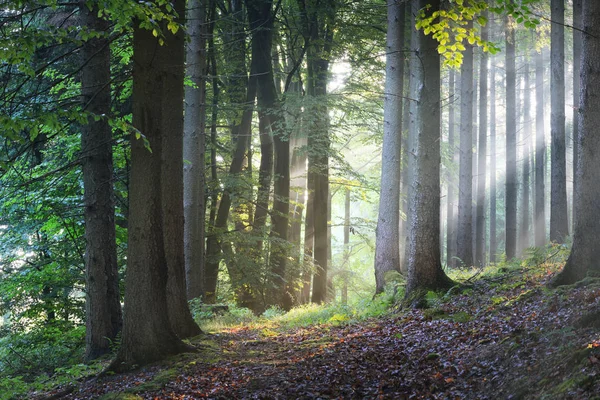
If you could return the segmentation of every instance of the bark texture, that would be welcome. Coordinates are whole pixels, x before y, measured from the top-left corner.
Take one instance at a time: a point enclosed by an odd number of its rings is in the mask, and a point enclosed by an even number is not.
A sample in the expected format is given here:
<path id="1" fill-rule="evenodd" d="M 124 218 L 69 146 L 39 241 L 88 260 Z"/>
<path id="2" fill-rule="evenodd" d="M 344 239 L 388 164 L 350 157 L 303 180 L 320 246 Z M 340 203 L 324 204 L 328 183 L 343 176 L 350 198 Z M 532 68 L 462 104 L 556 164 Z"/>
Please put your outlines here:
<path id="1" fill-rule="evenodd" d="M 170 106 L 164 104 L 169 88 L 165 86 L 171 82 L 168 76 L 172 60 L 170 50 L 177 51 L 166 44 L 161 47 L 152 32 L 141 28 L 134 27 L 133 116 L 133 125 L 145 138 L 132 137 L 129 235 L 128 258 L 122 343 L 116 358 L 110 368 L 117 371 L 127 370 L 135 365 L 142 365 L 190 349 L 176 336 L 169 319 L 167 301 L 167 281 L 169 273 L 165 250 L 162 196 L 163 192 L 161 182 L 164 176 L 161 166 L 164 129 L 170 126 L 171 118 L 181 118 L 182 114 L 169 116 Z M 177 10 L 183 11 L 183 1 L 176 1 Z M 146 139 L 151 147 L 151 153 L 145 144 Z"/>
<path id="2" fill-rule="evenodd" d="M 545 202 L 545 157 L 546 151 L 544 125 L 544 75 L 543 56 L 542 51 L 535 54 L 536 94 L 536 140 L 535 165 L 535 246 L 540 247 L 545 245 L 546 241 L 546 225 Z"/>
<path id="3" fill-rule="evenodd" d="M 564 40 L 564 0 L 551 0 L 551 131 L 551 175 L 550 240 L 557 243 L 563 243 L 568 235 L 568 222 L 566 176 L 566 156 L 565 113 Z"/>
<path id="4" fill-rule="evenodd" d="M 204 296 L 205 238 L 205 173 L 206 89 L 206 51 L 205 24 L 206 10 L 202 0 L 189 1 L 187 14 L 188 20 L 187 28 L 190 38 L 187 48 L 186 55 L 187 74 L 197 87 L 185 87 L 184 151 L 183 156 L 185 163 L 183 167 L 184 179 L 184 240 L 187 292 L 187 298 L 191 299 Z"/>
<path id="5" fill-rule="evenodd" d="M 464 58 L 461 67 L 461 80 L 460 143 L 459 186 L 459 199 L 458 212 L 457 251 L 458 262 L 467 267 L 473 266 L 473 243 L 472 238 L 473 226 L 472 222 L 473 216 L 472 206 L 473 198 L 473 81 L 473 47 L 467 45 L 466 49 L 463 53 Z"/>
<path id="6" fill-rule="evenodd" d="M 505 21 L 505 30 L 506 52 L 505 58 L 506 68 L 506 153 L 505 202 L 505 222 L 506 226 L 505 231 L 505 251 L 507 260 L 513 259 L 516 255 L 517 227 L 517 181 L 516 158 L 516 77 L 515 54 L 515 33 L 512 21 L 507 17 Z"/>
<path id="7" fill-rule="evenodd" d="M 423 289 L 434 290 L 449 287 L 453 283 L 445 274 L 441 267 L 440 240 L 440 91 L 440 59 L 437 50 L 437 41 L 419 31 L 411 42 L 411 47 L 416 50 L 412 57 L 411 68 L 414 74 L 415 82 L 422 90 L 417 91 L 417 101 L 412 107 L 415 116 L 416 128 L 416 137 L 411 142 L 414 147 L 410 148 L 409 155 L 412 159 L 412 187 L 409 200 L 410 213 L 409 229 L 408 274 L 406 293 L 408 298 Z M 412 2 L 412 16 L 416 15 L 418 11 L 427 5 L 432 4 L 425 12 L 430 13 L 440 9 L 440 0 L 420 0 Z"/>
<path id="8" fill-rule="evenodd" d="M 81 77 L 83 110 L 101 118 L 95 120 L 92 116 L 82 128 L 81 141 L 84 193 L 84 213 L 86 246 L 85 257 L 86 279 L 86 342 L 85 359 L 89 361 L 109 352 L 111 343 L 116 337 L 122 326 L 115 229 L 115 213 L 113 187 L 113 168 L 111 128 L 107 119 L 111 111 L 110 78 L 110 44 L 108 38 L 103 35 L 109 31 L 109 22 L 97 17 L 98 7 L 95 1 L 91 10 L 85 4 L 81 6 L 82 24 L 91 30 L 101 33 L 100 37 L 90 39 L 83 45 L 82 52 L 84 64 Z"/>
<path id="9" fill-rule="evenodd" d="M 569 284 L 582 279 L 588 274 L 598 276 L 600 269 L 598 262 L 600 255 L 600 220 L 598 216 L 600 212 L 600 158 L 597 153 L 600 148 L 600 115 L 597 111 L 600 107 L 600 2 L 593 0 L 583 0 L 583 33 L 581 71 L 581 81 L 578 146 L 579 152 L 577 174 L 578 181 L 574 207 L 578 210 L 575 214 L 573 242 L 571 253 L 563 270 L 554 278 L 553 285 Z"/>
<path id="10" fill-rule="evenodd" d="M 386 53 L 386 77 L 384 103 L 384 129 L 381 170 L 381 182 L 377 228 L 376 233 L 375 266 L 376 294 L 383 292 L 385 285 L 385 274 L 390 271 L 400 271 L 399 237 L 400 213 L 401 143 L 402 139 L 402 104 L 404 69 L 404 33 L 405 5 L 400 0 L 388 0 L 388 23 Z"/>
<path id="11" fill-rule="evenodd" d="M 488 119 L 487 111 L 488 101 L 488 54 L 482 51 L 480 62 L 479 85 L 479 132 L 478 147 L 477 190 L 476 223 L 476 240 L 475 265 L 482 266 L 486 263 L 485 248 L 486 240 L 485 217 L 486 168 L 487 158 L 487 141 Z M 484 41 L 488 41 L 488 28 L 486 26 L 482 28 L 481 37 Z M 488 13 L 485 13 L 486 19 Z"/>
<path id="12" fill-rule="evenodd" d="M 447 221 L 446 244 L 446 263 L 449 268 L 455 267 L 456 245 L 456 214 L 455 210 L 457 201 L 456 196 L 456 178 L 451 168 L 447 169 L 447 182 L 448 186 L 447 197 L 447 208 L 446 217 Z M 456 151 L 455 134 L 455 87 L 456 75 L 453 68 L 449 72 L 449 113 L 448 119 L 449 123 L 448 130 L 448 146 L 452 156 L 453 165 L 458 164 L 458 152 Z"/>

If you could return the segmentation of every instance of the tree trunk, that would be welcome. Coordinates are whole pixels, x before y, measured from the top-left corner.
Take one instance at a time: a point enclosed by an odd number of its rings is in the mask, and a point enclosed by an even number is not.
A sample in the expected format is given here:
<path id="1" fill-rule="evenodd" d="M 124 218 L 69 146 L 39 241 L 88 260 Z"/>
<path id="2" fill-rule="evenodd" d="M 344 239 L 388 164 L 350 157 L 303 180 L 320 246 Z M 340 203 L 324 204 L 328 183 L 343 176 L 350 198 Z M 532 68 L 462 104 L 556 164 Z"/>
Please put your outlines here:
<path id="1" fill-rule="evenodd" d="M 172 114 L 178 106 L 180 112 L 183 104 L 182 98 L 173 106 L 164 102 L 172 100 L 169 96 L 173 57 L 172 52 L 178 52 L 177 46 L 184 43 L 167 33 L 164 47 L 160 46 L 156 37 L 148 30 L 142 29 L 137 22 L 134 29 L 133 114 L 133 124 L 139 133 L 132 136 L 129 236 L 128 258 L 122 343 L 116 358 L 110 368 L 120 372 L 136 365 L 142 365 L 190 349 L 176 336 L 169 319 L 167 301 L 167 281 L 169 274 L 164 241 L 164 223 L 162 196 L 164 192 L 161 182 L 166 175 L 162 172 L 163 134 L 172 128 L 173 121 L 182 118 L 182 113 Z M 176 1 L 176 8 L 182 16 L 184 1 Z M 174 131 L 167 135 L 172 138 L 178 133 Z M 183 68 L 182 60 L 175 60 L 175 65 L 179 62 Z M 152 151 L 145 146 L 146 139 Z M 135 136 L 144 134 L 143 140 Z"/>
<path id="2" fill-rule="evenodd" d="M 346 306 L 348 302 L 348 290 L 350 267 L 349 269 L 350 253 L 350 230 L 351 222 L 350 220 L 351 192 L 350 188 L 347 187 L 345 191 L 344 222 L 344 236 L 343 240 L 344 246 L 344 253 L 342 276 L 341 303 Z"/>
<path id="3" fill-rule="evenodd" d="M 165 52 L 162 78 L 163 86 L 161 92 L 161 115 L 165 116 L 161 123 L 161 137 L 162 141 L 161 164 L 161 190 L 163 239 L 168 270 L 167 299 L 170 321 L 175 333 L 181 339 L 199 335 L 201 331 L 193 319 L 187 303 L 186 278 L 184 247 L 183 152 L 184 117 L 184 108 L 185 44 L 185 32 L 181 29 L 175 34 L 167 33 L 164 44 L 157 52 Z M 178 12 L 182 21 L 186 9 L 182 5 Z"/>
<path id="4" fill-rule="evenodd" d="M 523 76 L 524 81 L 523 104 L 523 120 L 524 124 L 522 132 L 523 153 L 522 185 L 523 189 L 521 201 L 521 222 L 519 240 L 522 256 L 524 250 L 530 247 L 530 227 L 531 223 L 530 200 L 530 145 L 532 131 L 530 110 L 531 106 L 530 99 L 530 80 L 529 61 L 525 60 Z"/>
<path id="5" fill-rule="evenodd" d="M 189 2 L 187 30 L 190 36 L 186 54 L 187 74 L 196 87 L 186 86 L 185 91 L 184 136 L 184 152 L 183 157 L 186 162 L 183 167 L 184 179 L 184 239 L 187 291 L 187 299 L 204 297 L 204 289 L 205 213 L 206 206 L 204 193 L 205 181 L 205 152 L 206 82 L 205 77 L 206 59 L 205 16 L 206 10 L 202 1 L 197 0 Z"/>
<path id="6" fill-rule="evenodd" d="M 579 113 L 580 81 L 580 76 L 582 45 L 582 34 L 581 32 L 583 15 L 582 14 L 582 0 L 573 0 L 573 120 L 572 124 L 573 128 L 573 184 L 573 202 L 574 204 L 575 194 L 577 190 L 577 176 L 578 154 L 579 154 L 578 145 Z M 576 212 L 575 206 L 573 204 L 573 214 L 572 219 L 574 224 Z"/>
<path id="7" fill-rule="evenodd" d="M 490 78 L 490 151 L 490 216 L 489 251 L 490 263 L 496 263 L 497 243 L 497 184 L 496 173 L 497 165 L 496 158 L 497 154 L 496 121 L 496 72 L 493 60 L 489 74 Z"/>
<path id="8" fill-rule="evenodd" d="M 588 274 L 598 276 L 600 269 L 598 262 L 600 255 L 600 220 L 598 216 L 600 212 L 600 184 L 600 158 L 597 154 L 600 144 L 600 133 L 597 128 L 600 124 L 600 115 L 597 111 L 600 107 L 600 2 L 592 0 L 583 0 L 583 33 L 581 68 L 581 81 L 578 146 L 579 152 L 577 174 L 578 183 L 575 199 L 576 217 L 574 224 L 573 244 L 570 255 L 563 270 L 555 278 L 552 283 L 556 285 L 569 284 L 582 279 Z"/>
<path id="9" fill-rule="evenodd" d="M 564 66 L 564 0 L 551 0 L 551 93 L 551 198 L 550 221 L 550 240 L 557 243 L 563 243 L 568 235 L 568 219 L 566 187 L 566 161 L 565 138 L 565 89 Z"/>
<path id="10" fill-rule="evenodd" d="M 463 53 L 464 58 L 461 67 L 461 109 L 460 116 L 461 120 L 460 147 L 458 226 L 457 239 L 457 256 L 461 264 L 466 267 L 473 265 L 472 242 L 472 215 L 473 155 L 473 47 L 467 44 L 466 49 Z"/>
<path id="11" fill-rule="evenodd" d="M 505 222 L 506 226 L 505 231 L 505 249 L 507 261 L 516 256 L 517 226 L 517 182 L 516 159 L 516 78 L 515 53 L 515 32 L 512 21 L 510 17 L 506 17 L 505 21 L 506 47 L 505 61 L 506 65 L 506 175 L 505 179 L 506 183 L 505 194 Z"/>
<path id="12" fill-rule="evenodd" d="M 273 137 L 273 142 L 275 154 L 274 167 L 274 198 L 272 215 L 270 268 L 275 289 L 270 304 L 282 305 L 285 292 L 285 280 L 287 253 L 289 206 L 290 168 L 290 154 L 287 131 L 282 115 L 276 88 L 274 82 L 271 53 L 273 36 L 273 29 L 272 0 L 247 0 L 246 2 L 252 35 L 252 44 L 253 62 L 256 61 L 256 71 L 258 78 L 258 106 L 267 113 Z"/>
<path id="13" fill-rule="evenodd" d="M 541 50 L 535 55 L 536 85 L 536 140 L 535 165 L 535 246 L 540 247 L 544 246 L 546 242 L 546 227 L 545 204 L 545 156 L 546 152 L 544 126 L 544 76 L 543 54 Z"/>
<path id="14" fill-rule="evenodd" d="M 273 140 L 269 125 L 269 119 L 267 115 L 267 110 L 259 111 L 259 130 L 261 155 L 259 171 L 259 182 L 255 212 L 253 220 L 253 230 L 256 235 L 263 236 L 268 213 L 271 184 L 273 173 Z M 256 251 L 256 256 L 260 258 L 262 251 L 263 244 L 262 240 L 258 240 Z"/>
<path id="15" fill-rule="evenodd" d="M 376 231 L 375 266 L 376 294 L 383 292 L 385 285 L 385 274 L 390 271 L 400 271 L 399 248 L 400 196 L 401 152 L 402 128 L 402 105 L 404 70 L 404 35 L 405 5 L 397 0 L 388 0 L 388 22 L 386 54 L 386 77 L 384 101 L 384 129 L 381 170 L 381 183 L 379 203 L 379 213 Z"/>
<path id="16" fill-rule="evenodd" d="M 90 39 L 83 45 L 82 52 L 84 63 L 81 76 L 82 104 L 84 110 L 101 118 L 97 121 L 91 118 L 82 126 L 81 143 L 81 151 L 83 171 L 85 236 L 86 242 L 85 260 L 86 274 L 86 342 L 85 359 L 89 361 L 109 352 L 111 343 L 116 337 L 122 326 L 115 229 L 115 214 L 113 190 L 113 168 L 111 128 L 107 119 L 111 112 L 110 77 L 110 41 L 104 35 L 108 34 L 109 22 L 97 17 L 98 5 L 95 1 L 91 10 L 85 5 L 81 6 L 82 24 L 93 31 L 100 33 L 100 37 Z"/>
<path id="17" fill-rule="evenodd" d="M 456 216 L 455 212 L 456 204 L 456 189 L 455 191 L 456 180 L 452 168 L 447 168 L 447 183 L 448 187 L 447 198 L 447 210 L 446 257 L 446 261 L 448 268 L 454 268 L 456 252 L 455 248 L 456 242 Z M 452 156 L 452 163 L 457 162 L 458 154 L 456 150 L 455 137 L 455 82 L 456 78 L 454 69 L 450 69 L 449 74 L 449 103 L 448 110 L 449 114 L 448 139 L 448 146 Z"/>
<path id="18" fill-rule="evenodd" d="M 411 66 L 416 78 L 411 86 L 419 85 L 422 89 L 417 92 L 417 101 L 411 104 L 415 117 L 417 135 L 411 143 L 415 145 L 409 151 L 412 167 L 412 187 L 409 200 L 410 226 L 408 260 L 408 279 L 406 289 L 407 298 L 423 289 L 435 290 L 448 287 L 453 283 L 445 274 L 441 267 L 440 240 L 440 141 L 440 59 L 437 50 L 437 41 L 420 30 L 413 34 L 415 39 L 411 41 L 412 49 L 418 49 L 418 54 L 413 52 Z M 440 10 L 440 0 L 419 0 L 412 2 L 412 15 L 417 15 L 428 3 L 432 6 L 425 11 L 428 14 Z"/>
<path id="19" fill-rule="evenodd" d="M 480 61 L 479 92 L 479 117 L 478 164 L 477 173 L 478 181 L 477 185 L 476 238 L 476 247 L 475 262 L 477 266 L 484 266 L 486 261 L 485 252 L 486 237 L 485 220 L 485 202 L 486 180 L 487 144 L 487 137 L 488 121 L 487 117 L 488 95 L 488 56 L 486 52 L 482 52 Z M 486 25 L 482 30 L 481 37 L 483 41 L 488 41 L 488 29 Z M 487 17 L 487 11 L 484 15 Z"/>

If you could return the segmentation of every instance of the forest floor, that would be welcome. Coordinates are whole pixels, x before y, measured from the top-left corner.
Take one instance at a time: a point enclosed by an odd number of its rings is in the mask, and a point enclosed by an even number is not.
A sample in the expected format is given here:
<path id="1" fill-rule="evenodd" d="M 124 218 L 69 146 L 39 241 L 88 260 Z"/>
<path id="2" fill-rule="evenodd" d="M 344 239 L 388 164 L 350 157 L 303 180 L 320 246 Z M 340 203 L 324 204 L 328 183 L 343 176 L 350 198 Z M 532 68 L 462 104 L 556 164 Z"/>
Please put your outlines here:
<path id="1" fill-rule="evenodd" d="M 191 340 L 199 349 L 198 353 L 184 354 L 131 373 L 97 378 L 61 388 L 37 398 L 93 399 L 363 399 L 600 399 L 600 279 L 588 279 L 572 286 L 549 290 L 546 284 L 556 271 L 546 259 L 535 264 L 501 269 L 498 273 L 477 277 L 455 293 L 428 296 L 429 307 L 425 309 L 397 309 L 384 317 L 355 322 L 341 316 L 331 318 L 330 323 L 291 329 L 271 324 L 249 327 L 239 326 Z"/>

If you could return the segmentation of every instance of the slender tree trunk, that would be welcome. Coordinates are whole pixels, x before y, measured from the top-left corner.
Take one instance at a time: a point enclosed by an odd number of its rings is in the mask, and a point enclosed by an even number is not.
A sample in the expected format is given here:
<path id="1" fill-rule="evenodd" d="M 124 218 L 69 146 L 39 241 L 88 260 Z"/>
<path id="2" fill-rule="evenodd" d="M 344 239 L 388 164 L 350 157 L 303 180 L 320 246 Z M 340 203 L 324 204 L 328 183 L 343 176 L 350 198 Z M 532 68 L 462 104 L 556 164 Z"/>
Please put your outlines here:
<path id="1" fill-rule="evenodd" d="M 550 236 L 552 242 L 563 243 L 568 234 L 568 217 L 566 187 L 566 160 L 565 137 L 565 89 L 564 66 L 564 0 L 551 0 L 551 93 L 551 182 Z"/>
<path id="2" fill-rule="evenodd" d="M 460 146 L 459 187 L 458 226 L 457 239 L 457 255 L 462 265 L 468 267 L 473 265 L 472 242 L 472 213 L 473 157 L 473 47 L 468 45 L 463 53 L 463 62 L 461 68 L 461 111 L 460 115 L 461 121 Z"/>
<path id="3" fill-rule="evenodd" d="M 347 187 L 345 191 L 344 224 L 344 255 L 342 275 L 341 303 L 345 305 L 348 303 L 348 291 L 350 268 L 349 264 L 350 258 L 350 230 L 351 222 L 350 220 L 351 192 L 350 188 Z"/>
<path id="4" fill-rule="evenodd" d="M 269 125 L 270 123 L 267 115 L 267 111 L 259 111 L 259 130 L 261 155 L 259 171 L 259 182 L 255 212 L 254 217 L 253 231 L 255 231 L 256 235 L 263 236 L 266 223 L 269 205 L 270 191 L 273 174 L 273 161 L 274 157 L 273 148 L 274 144 Z M 260 258 L 263 245 L 262 240 L 259 240 L 256 247 L 256 256 Z"/>
<path id="5" fill-rule="evenodd" d="M 405 5 L 397 0 L 388 0 L 388 24 L 386 54 L 386 77 L 384 103 L 384 130 L 381 173 L 381 183 L 379 203 L 379 213 L 376 232 L 375 264 L 376 294 L 383 292 L 385 285 L 385 274 L 390 271 L 400 271 L 399 246 L 400 198 L 401 151 L 402 129 L 402 103 L 404 71 L 404 35 Z"/>
<path id="6" fill-rule="evenodd" d="M 490 75 L 490 216 L 489 251 L 490 259 L 490 263 L 496 263 L 497 243 L 497 182 L 496 175 L 497 163 L 496 158 L 497 154 L 496 121 L 496 72 L 494 62 L 492 62 L 489 77 Z"/>
<path id="7" fill-rule="evenodd" d="M 478 154 L 478 162 L 477 175 L 478 179 L 477 190 L 476 234 L 476 250 L 475 261 L 477 266 L 482 266 L 486 263 L 485 250 L 486 239 L 485 218 L 485 201 L 486 179 L 487 145 L 487 137 L 488 121 L 487 117 L 488 95 L 488 56 L 486 52 L 482 52 L 480 61 L 479 92 L 479 138 L 478 143 L 479 147 Z M 488 39 L 488 26 L 482 28 L 481 38 L 486 42 Z M 485 15 L 487 18 L 487 11 Z"/>
<path id="8" fill-rule="evenodd" d="M 576 209 L 574 205 L 577 182 L 577 173 L 579 149 L 578 148 L 579 113 L 580 83 L 580 75 L 582 48 L 582 42 L 583 38 L 581 32 L 583 15 L 582 14 L 582 0 L 573 0 L 573 87 L 573 120 L 572 124 L 573 128 L 573 207 L 573 224 L 574 224 L 576 213 Z"/>
<path id="9" fill-rule="evenodd" d="M 505 57 L 506 69 L 506 175 L 505 179 L 506 183 L 505 196 L 505 221 L 506 225 L 505 232 L 505 249 L 507 261 L 516 256 L 517 226 L 517 182 L 516 159 L 516 78 L 515 53 L 515 31 L 510 17 L 506 17 L 505 24 L 505 29 L 506 53 Z"/>
<path id="10" fill-rule="evenodd" d="M 408 267 L 408 277 L 406 292 L 408 298 L 423 289 L 438 289 L 448 287 L 453 283 L 441 269 L 440 238 L 440 127 L 440 59 L 437 50 L 437 41 L 420 30 L 413 34 L 415 39 L 411 41 L 411 47 L 419 50 L 418 55 L 413 53 L 411 66 L 416 79 L 411 85 L 420 85 L 421 90 L 417 92 L 417 101 L 412 107 L 414 111 L 417 135 L 411 143 L 415 145 L 410 150 L 413 186 L 410 192 L 409 205 L 410 209 Z M 412 16 L 428 4 L 432 5 L 425 13 L 431 13 L 440 9 L 440 0 L 419 0 L 412 2 Z"/>
<path id="11" fill-rule="evenodd" d="M 454 174 L 451 168 L 447 168 L 447 182 L 448 186 L 447 199 L 447 212 L 446 255 L 446 263 L 449 268 L 454 268 L 456 252 L 455 248 L 456 242 L 456 218 L 455 214 L 456 200 L 456 193 L 455 189 L 456 181 Z M 452 162 L 454 166 L 458 155 L 456 150 L 455 137 L 455 81 L 456 79 L 454 69 L 450 69 L 449 74 L 449 113 L 448 142 L 448 146 L 452 155 Z"/>
<path id="12" fill-rule="evenodd" d="M 85 256 L 86 278 L 86 342 L 85 359 L 89 361 L 109 352 L 111 344 L 121 329 L 122 323 L 116 247 L 114 198 L 113 191 L 113 166 L 111 129 L 107 117 L 111 112 L 110 77 L 110 42 L 106 35 L 109 29 L 109 22 L 97 17 L 98 5 L 95 1 L 90 10 L 85 4 L 81 7 L 82 25 L 100 34 L 100 37 L 90 39 L 83 45 L 82 54 L 85 63 L 82 69 L 81 81 L 82 91 L 82 104 L 85 111 L 101 117 L 97 121 L 91 118 L 82 126 L 81 145 L 84 191 L 84 212 L 86 247 Z"/>
<path id="13" fill-rule="evenodd" d="M 530 177 L 530 155 L 531 153 L 530 146 L 532 130 L 531 123 L 531 115 L 530 110 L 531 106 L 530 97 L 530 73 L 528 60 L 525 61 L 523 76 L 524 81 L 523 104 L 523 120 L 524 124 L 522 137 L 523 147 L 522 187 L 523 187 L 521 207 L 521 229 L 519 243 L 520 243 L 521 253 L 530 246 L 530 228 L 531 224 L 530 201 L 530 188 L 531 184 Z"/>
<path id="14" fill-rule="evenodd" d="M 600 146 L 600 133 L 597 128 L 600 124 L 600 115 L 597 111 L 600 107 L 600 2 L 592 0 L 583 0 L 583 33 L 581 68 L 581 87 L 579 107 L 579 123 L 578 146 L 579 152 L 577 174 L 577 189 L 575 199 L 576 217 L 574 224 L 573 244 L 570 255 L 562 272 L 557 275 L 552 283 L 556 285 L 569 284 L 585 278 L 587 273 L 597 277 L 600 272 L 598 261 L 600 257 L 600 220 L 598 216 L 600 212 L 600 184 L 600 158 L 597 153 Z"/>
<path id="15" fill-rule="evenodd" d="M 206 82 L 205 78 L 206 60 L 206 40 L 205 35 L 206 21 L 206 8 L 201 0 L 189 1 L 187 29 L 190 37 L 186 53 L 187 74 L 196 87 L 186 86 L 185 91 L 184 136 L 184 152 L 183 157 L 186 162 L 183 167 L 184 179 L 184 239 L 187 291 L 187 299 L 203 297 L 204 290 L 205 212 L 206 208 L 204 192 L 205 182 L 205 154 Z"/>
<path id="16" fill-rule="evenodd" d="M 164 237 L 165 218 L 162 199 L 163 191 L 162 180 L 167 175 L 162 172 L 163 150 L 163 133 L 171 129 L 173 120 L 182 118 L 183 96 L 176 105 L 163 103 L 172 100 L 169 95 L 173 62 L 183 68 L 183 59 L 174 61 L 172 52 L 178 52 L 177 46 L 183 46 L 183 41 L 167 33 L 164 46 L 159 46 L 158 39 L 151 32 L 142 28 L 136 23 L 134 28 L 133 115 L 133 126 L 144 135 L 144 140 L 132 137 L 129 235 L 128 258 L 122 343 L 116 358 L 110 368 L 117 371 L 126 370 L 135 365 L 142 365 L 190 349 L 176 336 L 169 318 L 167 295 L 167 281 L 169 274 Z M 176 1 L 176 9 L 182 16 L 184 1 Z M 153 148 L 151 153 L 145 144 L 145 140 Z M 181 126 L 178 139 L 182 138 L 183 130 Z M 173 138 L 178 134 L 174 131 L 168 135 Z M 180 112 L 174 113 L 178 107 Z M 183 95 L 183 80 L 181 93 Z"/>
<path id="17" fill-rule="evenodd" d="M 536 84 L 536 139 L 535 162 L 535 244 L 538 248 L 544 246 L 546 242 L 546 227 L 545 204 L 545 156 L 546 152 L 544 126 L 544 77 L 543 54 L 541 50 L 535 56 Z"/>

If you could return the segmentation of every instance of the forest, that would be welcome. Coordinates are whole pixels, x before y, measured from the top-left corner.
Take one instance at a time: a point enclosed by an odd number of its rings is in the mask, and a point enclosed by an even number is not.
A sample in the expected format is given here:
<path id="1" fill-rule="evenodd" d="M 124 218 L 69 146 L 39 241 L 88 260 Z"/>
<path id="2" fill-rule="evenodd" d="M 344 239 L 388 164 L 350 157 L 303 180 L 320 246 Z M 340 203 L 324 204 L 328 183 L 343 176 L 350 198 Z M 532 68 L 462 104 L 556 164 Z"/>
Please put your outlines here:
<path id="1" fill-rule="evenodd" d="M 600 2 L 593 0 L 1 0 L 0 15 L 0 399 L 239 399 L 596 399 L 600 392 Z"/>

